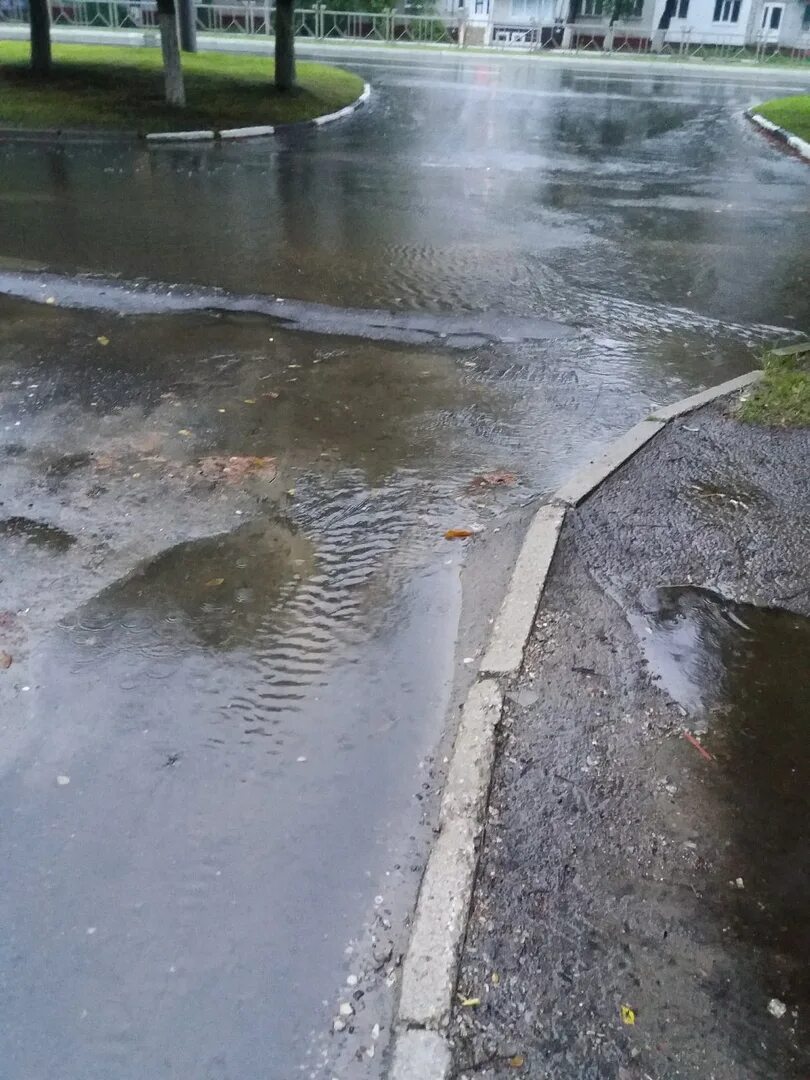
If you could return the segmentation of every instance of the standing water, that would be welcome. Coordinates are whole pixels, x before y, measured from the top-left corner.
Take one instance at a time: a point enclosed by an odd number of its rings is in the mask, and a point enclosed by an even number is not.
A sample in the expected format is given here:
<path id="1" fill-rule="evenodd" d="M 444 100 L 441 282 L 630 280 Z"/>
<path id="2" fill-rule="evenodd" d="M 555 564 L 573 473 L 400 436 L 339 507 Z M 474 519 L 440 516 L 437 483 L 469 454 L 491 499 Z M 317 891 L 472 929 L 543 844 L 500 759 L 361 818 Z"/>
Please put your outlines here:
<path id="1" fill-rule="evenodd" d="M 662 402 L 752 367 L 752 346 L 810 325 L 806 262 L 810 230 L 809 174 L 745 127 L 742 108 L 793 88 L 786 75 L 702 73 L 420 53 L 348 61 L 373 83 L 372 107 L 333 129 L 241 145 L 153 150 L 117 144 L 6 144 L 0 164 L 0 500 L 2 680 L 2 1014 L 0 1057 L 7 1080 L 183 1077 L 250 1080 L 379 1075 L 406 924 L 430 837 L 432 795 L 441 776 L 441 735 L 455 683 L 463 545 L 442 539 L 447 528 L 483 525 L 481 544 L 495 538 L 499 514 L 549 490 L 609 438 Z M 499 470 L 516 483 L 489 485 L 480 478 Z"/>

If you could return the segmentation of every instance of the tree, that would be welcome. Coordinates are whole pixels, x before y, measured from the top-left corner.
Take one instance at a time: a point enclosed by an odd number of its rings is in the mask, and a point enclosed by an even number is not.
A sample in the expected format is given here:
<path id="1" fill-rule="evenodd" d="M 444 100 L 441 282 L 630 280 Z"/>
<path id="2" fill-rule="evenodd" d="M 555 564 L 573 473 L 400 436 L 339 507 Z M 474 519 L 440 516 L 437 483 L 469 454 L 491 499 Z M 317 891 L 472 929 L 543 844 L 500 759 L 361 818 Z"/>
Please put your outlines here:
<path id="1" fill-rule="evenodd" d="M 178 0 L 179 6 L 179 24 L 180 46 L 183 52 L 195 53 L 198 51 L 197 42 L 196 13 L 196 0 Z"/>
<path id="2" fill-rule="evenodd" d="M 29 0 L 30 43 L 31 47 L 30 61 L 32 71 L 38 76 L 50 76 L 52 62 L 50 28 L 50 15 L 48 5 L 48 0 Z"/>
<path id="3" fill-rule="evenodd" d="M 275 16 L 275 85 L 277 90 L 286 92 L 293 89 L 296 81 L 295 60 L 295 38 L 294 15 L 295 0 L 277 0 Z"/>
<path id="4" fill-rule="evenodd" d="M 174 0 L 157 0 L 158 14 L 165 83 L 165 94 L 167 105 L 178 107 L 185 106 L 186 101 L 178 38 L 177 13 Z"/>

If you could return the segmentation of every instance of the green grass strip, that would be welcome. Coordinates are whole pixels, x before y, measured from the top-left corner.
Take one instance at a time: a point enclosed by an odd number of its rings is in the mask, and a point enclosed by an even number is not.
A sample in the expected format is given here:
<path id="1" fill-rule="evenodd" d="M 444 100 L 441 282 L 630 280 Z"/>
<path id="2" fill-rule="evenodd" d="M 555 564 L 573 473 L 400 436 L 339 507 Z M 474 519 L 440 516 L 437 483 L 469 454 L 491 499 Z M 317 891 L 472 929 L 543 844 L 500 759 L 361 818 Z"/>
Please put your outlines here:
<path id="1" fill-rule="evenodd" d="M 290 93 L 279 93 L 273 87 L 274 63 L 268 56 L 201 53 L 182 56 L 188 105 L 183 109 L 173 109 L 164 103 L 160 49 L 53 44 L 53 76 L 39 80 L 29 72 L 27 42 L 0 42 L 0 127 L 30 129 L 94 129 L 135 131 L 139 133 L 291 123 L 307 120 L 337 110 L 356 100 L 364 88 L 360 76 L 332 66 L 309 62 L 298 63 L 298 88 Z"/>
<path id="2" fill-rule="evenodd" d="M 810 426 L 810 344 L 798 348 L 804 350 L 780 356 L 781 349 L 765 355 L 763 377 L 751 394 L 741 405 L 739 411 L 740 418 L 746 421 L 772 426 Z"/>
<path id="3" fill-rule="evenodd" d="M 796 95 L 782 98 L 774 99 L 756 107 L 753 111 L 759 114 L 793 134 L 805 140 L 810 142 L 810 95 Z"/>

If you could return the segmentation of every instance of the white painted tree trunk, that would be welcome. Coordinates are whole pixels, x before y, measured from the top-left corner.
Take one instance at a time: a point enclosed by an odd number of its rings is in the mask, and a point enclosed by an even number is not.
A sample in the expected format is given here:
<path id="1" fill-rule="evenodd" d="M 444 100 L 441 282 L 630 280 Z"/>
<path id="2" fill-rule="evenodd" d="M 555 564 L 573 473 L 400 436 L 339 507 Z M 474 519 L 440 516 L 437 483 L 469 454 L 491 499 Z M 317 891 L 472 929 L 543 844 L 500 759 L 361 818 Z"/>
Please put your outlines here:
<path id="1" fill-rule="evenodd" d="M 164 72 L 166 101 L 170 106 L 181 107 L 185 106 L 186 101 L 178 38 L 177 15 L 174 0 L 163 0 L 159 5 L 159 24 Z"/>

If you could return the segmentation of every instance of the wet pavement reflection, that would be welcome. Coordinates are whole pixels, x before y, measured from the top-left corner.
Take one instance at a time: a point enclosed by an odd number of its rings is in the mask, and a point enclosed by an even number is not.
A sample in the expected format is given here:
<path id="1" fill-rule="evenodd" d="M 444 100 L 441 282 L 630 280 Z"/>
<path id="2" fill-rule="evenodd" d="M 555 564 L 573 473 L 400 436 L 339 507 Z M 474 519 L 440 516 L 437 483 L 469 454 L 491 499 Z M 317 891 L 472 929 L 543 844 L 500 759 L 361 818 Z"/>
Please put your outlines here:
<path id="1" fill-rule="evenodd" d="M 690 722 L 719 766 L 721 777 L 711 776 L 709 797 L 721 811 L 717 834 L 729 834 L 732 851 L 724 856 L 739 869 L 740 888 L 732 905 L 719 905 L 718 918 L 732 921 L 734 938 L 768 951 L 772 958 L 766 978 L 772 993 L 787 997 L 804 1017 L 810 1001 L 810 981 L 804 959 L 810 950 L 810 921 L 806 901 L 810 878 L 807 823 L 810 812 L 810 773 L 807 750 L 810 721 L 810 620 L 791 611 L 734 603 L 708 590 L 690 587 L 663 588 L 642 597 L 648 631 L 639 638 L 650 666 L 665 691 L 687 711 Z"/>
<path id="2" fill-rule="evenodd" d="M 347 58 L 373 82 L 373 104 L 348 124 L 265 142 L 159 152 L 123 145 L 5 143 L 0 164 L 0 649 L 14 660 L 0 675 L 3 845 L 0 1070 L 5 1080 L 175 1077 L 252 1080 L 379 1075 L 407 921 L 430 836 L 432 795 L 441 776 L 441 734 L 454 683 L 464 547 L 442 539 L 451 526 L 507 528 L 498 515 L 550 490 L 607 440 L 662 402 L 750 368 L 756 344 L 810 325 L 806 259 L 810 230 L 809 176 L 743 125 L 742 108 L 787 89 L 781 79 L 614 70 L 479 57 Z M 516 481 L 490 488 L 474 479 L 499 469 Z M 340 1004 L 351 1005 L 350 1021 L 334 1032 Z"/>

